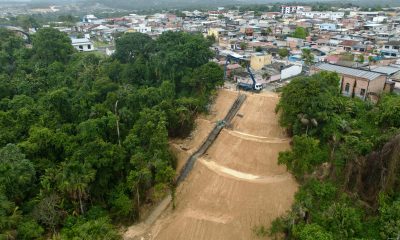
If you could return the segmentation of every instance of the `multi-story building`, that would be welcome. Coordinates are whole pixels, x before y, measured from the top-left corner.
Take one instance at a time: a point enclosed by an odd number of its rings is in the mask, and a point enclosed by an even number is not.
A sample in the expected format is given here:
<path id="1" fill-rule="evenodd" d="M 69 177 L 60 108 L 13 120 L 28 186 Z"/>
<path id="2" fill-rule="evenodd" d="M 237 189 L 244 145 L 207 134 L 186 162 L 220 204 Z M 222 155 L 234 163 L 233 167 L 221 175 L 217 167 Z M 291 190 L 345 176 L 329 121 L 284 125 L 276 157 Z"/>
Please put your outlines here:
<path id="1" fill-rule="evenodd" d="M 399 57 L 400 55 L 400 41 L 390 41 L 386 43 L 382 46 L 380 53 L 381 51 L 381 54 L 387 57 Z"/>
<path id="2" fill-rule="evenodd" d="M 302 17 L 309 18 L 313 18 L 334 20 L 342 19 L 344 17 L 345 13 L 343 12 L 336 12 L 328 11 L 324 12 L 314 11 L 307 12 L 303 11 L 300 11 L 296 14 Z"/>
<path id="3" fill-rule="evenodd" d="M 282 14 L 286 14 L 297 13 L 298 10 L 300 9 L 304 9 L 304 7 L 302 6 L 294 6 L 282 5 L 281 8 L 281 12 Z"/>

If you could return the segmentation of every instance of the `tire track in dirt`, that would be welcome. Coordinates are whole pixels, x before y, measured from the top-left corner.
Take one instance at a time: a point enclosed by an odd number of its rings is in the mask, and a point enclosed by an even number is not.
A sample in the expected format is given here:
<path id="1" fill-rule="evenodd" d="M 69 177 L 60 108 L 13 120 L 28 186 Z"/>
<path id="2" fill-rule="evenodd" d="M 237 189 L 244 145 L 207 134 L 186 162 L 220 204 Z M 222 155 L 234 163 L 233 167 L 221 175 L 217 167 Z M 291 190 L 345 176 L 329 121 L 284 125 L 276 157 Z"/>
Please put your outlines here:
<path id="1" fill-rule="evenodd" d="M 289 173 L 277 175 L 269 176 L 259 176 L 243 172 L 238 171 L 233 169 L 222 166 L 218 164 L 214 161 L 205 159 L 206 158 L 200 158 L 199 163 L 203 164 L 208 168 L 213 171 L 224 176 L 239 180 L 246 181 L 254 183 L 262 183 L 267 184 L 285 181 L 290 179 L 292 178 L 290 174 Z"/>
<path id="2" fill-rule="evenodd" d="M 291 141 L 291 139 L 289 138 L 275 138 L 259 136 L 245 133 L 239 131 L 229 130 L 224 129 L 223 131 L 225 131 L 229 134 L 236 137 L 243 139 L 248 140 L 255 142 L 268 143 L 286 143 Z"/>

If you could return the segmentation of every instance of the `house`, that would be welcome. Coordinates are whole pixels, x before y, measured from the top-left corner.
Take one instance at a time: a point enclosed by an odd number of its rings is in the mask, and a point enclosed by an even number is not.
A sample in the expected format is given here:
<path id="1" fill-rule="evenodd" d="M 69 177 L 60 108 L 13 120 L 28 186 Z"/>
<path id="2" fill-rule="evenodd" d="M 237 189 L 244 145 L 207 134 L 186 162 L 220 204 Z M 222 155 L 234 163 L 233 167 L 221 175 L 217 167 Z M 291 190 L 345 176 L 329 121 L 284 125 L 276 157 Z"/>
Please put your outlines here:
<path id="1" fill-rule="evenodd" d="M 336 26 L 336 24 L 332 23 L 323 23 L 319 25 L 319 30 L 334 31 L 337 29 Z"/>
<path id="2" fill-rule="evenodd" d="M 297 26 L 295 25 L 285 25 L 282 27 L 281 34 L 288 35 L 294 33 Z"/>
<path id="3" fill-rule="evenodd" d="M 217 41 L 219 38 L 220 37 L 224 34 L 222 33 L 225 33 L 226 30 L 221 28 L 209 28 L 207 32 L 207 35 L 210 36 L 214 36 Z"/>
<path id="4" fill-rule="evenodd" d="M 363 26 L 364 30 L 368 30 L 378 32 L 384 32 L 388 31 L 388 26 L 384 24 L 376 23 L 368 23 L 370 24 L 366 24 Z"/>
<path id="5" fill-rule="evenodd" d="M 369 66 L 370 70 L 376 72 L 380 73 L 385 75 L 387 80 L 386 83 L 384 91 L 393 92 L 394 88 L 399 89 L 400 85 L 399 79 L 400 69 L 400 65 L 394 64 L 389 64 L 391 65 L 377 66 Z"/>
<path id="6" fill-rule="evenodd" d="M 360 45 L 360 42 L 355 40 L 346 40 L 342 41 L 339 45 L 339 46 L 344 47 L 342 48 L 346 51 L 351 51 L 354 47 L 355 46 Z"/>
<path id="7" fill-rule="evenodd" d="M 139 26 L 133 27 L 134 31 L 141 33 L 150 33 L 152 30 L 152 28 L 148 26 L 147 26 L 144 24 L 139 24 Z"/>
<path id="8" fill-rule="evenodd" d="M 370 50 L 369 47 L 369 46 L 362 44 L 355 44 L 357 45 L 353 45 L 352 44 L 351 49 L 354 53 L 355 51 L 362 52 L 367 52 L 365 51 Z"/>
<path id="9" fill-rule="evenodd" d="M 338 63 L 340 60 L 340 56 L 338 55 L 330 55 L 326 57 L 325 60 L 326 62 L 334 64 Z"/>
<path id="10" fill-rule="evenodd" d="M 255 70 L 259 70 L 263 68 L 264 64 L 265 65 L 271 64 L 272 59 L 272 55 L 263 53 L 255 53 L 257 54 L 253 54 L 250 59 L 250 64 L 251 68 Z"/>
<path id="11" fill-rule="evenodd" d="M 382 46 L 381 51 L 380 51 L 383 56 L 388 57 L 396 57 L 400 56 L 400 41 L 389 41 Z"/>
<path id="12" fill-rule="evenodd" d="M 287 42 L 287 46 L 293 49 L 295 48 L 299 48 L 304 46 L 304 39 L 297 38 L 291 37 L 287 37 L 286 42 Z"/>
<path id="13" fill-rule="evenodd" d="M 386 75 L 376 72 L 340 66 L 327 63 L 322 63 L 315 65 L 311 72 L 311 73 L 315 73 L 321 71 L 327 71 L 334 72 L 338 73 L 341 79 L 341 83 L 340 90 L 342 95 L 350 97 L 357 97 L 363 100 L 376 96 L 384 91 L 386 80 Z"/>
<path id="14" fill-rule="evenodd" d="M 398 89 L 397 90 L 397 92 L 400 88 L 400 65 L 398 64 L 391 64 L 387 66 L 375 66 L 377 67 L 373 68 L 373 71 L 380 72 L 387 75 L 388 81 L 390 81 L 394 83 L 393 89 L 394 88 Z"/>
<path id="15" fill-rule="evenodd" d="M 82 18 L 82 22 L 87 23 L 91 23 L 98 20 L 98 18 L 96 16 L 92 15 L 86 15 Z"/>
<path id="16" fill-rule="evenodd" d="M 83 38 L 73 38 L 71 39 L 72 45 L 73 47 L 80 52 L 87 52 L 95 50 L 93 44 L 89 39 Z"/>
<path id="17" fill-rule="evenodd" d="M 311 11 L 309 12 L 297 12 L 297 16 L 298 15 L 302 17 L 311 18 L 324 19 L 335 20 L 342 19 L 344 16 L 344 12 L 335 12 L 329 11 L 323 12 L 315 11 Z"/>
<path id="18" fill-rule="evenodd" d="M 375 16 L 377 17 L 373 17 L 372 22 L 377 23 L 382 23 L 387 21 L 389 19 L 385 16 Z"/>

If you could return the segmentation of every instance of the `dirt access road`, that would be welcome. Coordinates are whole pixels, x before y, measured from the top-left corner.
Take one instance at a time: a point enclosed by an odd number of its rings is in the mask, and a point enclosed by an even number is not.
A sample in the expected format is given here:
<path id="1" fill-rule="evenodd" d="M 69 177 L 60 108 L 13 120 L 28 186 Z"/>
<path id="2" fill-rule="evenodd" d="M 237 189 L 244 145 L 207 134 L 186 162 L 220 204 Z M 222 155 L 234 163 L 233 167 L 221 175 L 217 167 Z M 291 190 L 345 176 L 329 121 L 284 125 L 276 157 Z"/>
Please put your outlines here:
<path id="1" fill-rule="evenodd" d="M 279 127 L 274 110 L 279 99 L 277 95 L 268 93 L 260 94 L 248 94 L 247 98 L 238 113 L 233 119 L 229 129 L 223 129 L 213 144 L 208 150 L 196 163 L 188 177 L 177 189 L 176 210 L 169 207 L 153 222 L 148 222 L 148 226 L 143 226 L 130 228 L 124 235 L 124 239 L 192 240 L 230 240 L 257 239 L 252 230 L 254 226 L 262 225 L 268 227 L 273 219 L 285 213 L 291 206 L 298 186 L 292 176 L 286 171 L 285 167 L 277 164 L 278 153 L 289 148 L 289 139 L 285 137 L 284 131 Z M 180 141 L 175 141 L 172 145 L 178 157 L 178 172 L 184 164 L 189 155 L 197 149 L 208 135 L 216 121 L 223 118 L 236 98 L 237 92 L 221 90 L 213 107 L 212 114 L 197 120 L 197 127 L 191 138 Z"/>

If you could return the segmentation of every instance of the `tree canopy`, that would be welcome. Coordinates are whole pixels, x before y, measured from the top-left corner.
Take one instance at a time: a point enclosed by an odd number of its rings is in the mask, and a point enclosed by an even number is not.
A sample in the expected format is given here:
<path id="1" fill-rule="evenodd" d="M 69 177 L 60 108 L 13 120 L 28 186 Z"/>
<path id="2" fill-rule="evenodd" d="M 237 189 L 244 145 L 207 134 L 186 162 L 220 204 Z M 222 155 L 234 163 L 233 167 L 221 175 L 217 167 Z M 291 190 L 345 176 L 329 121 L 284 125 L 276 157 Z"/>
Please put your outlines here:
<path id="1" fill-rule="evenodd" d="M 271 234 L 285 232 L 288 239 L 388 239 L 398 237 L 399 221 L 398 201 L 400 197 L 398 168 L 398 155 L 389 155 L 386 144 L 379 157 L 375 151 L 379 151 L 383 144 L 400 133 L 400 126 L 397 120 L 400 99 L 399 95 L 383 94 L 377 104 L 355 98 L 349 98 L 339 95 L 339 79 L 336 73 L 321 72 L 308 77 L 297 77 L 282 89 L 282 94 L 277 109 L 281 126 L 285 127 L 293 137 L 292 149 L 279 154 L 279 163 L 286 165 L 287 169 L 292 172 L 301 184 L 299 191 L 295 194 L 295 201 L 290 212 L 286 216 L 276 219 L 272 225 Z M 358 174 L 357 172 L 374 172 L 372 168 L 380 168 L 380 164 L 385 164 L 384 170 L 378 174 L 383 174 L 383 178 L 387 177 L 388 171 L 394 174 L 390 186 L 377 192 L 376 196 L 366 198 L 358 193 L 369 187 L 379 185 L 379 177 L 366 174 Z M 390 141 L 389 148 L 394 148 Z"/>
<path id="2" fill-rule="evenodd" d="M 46 65 L 50 64 L 57 61 L 57 62 L 66 63 L 69 56 L 73 53 L 73 49 L 70 38 L 65 34 L 55 29 L 51 28 L 43 28 L 38 30 L 38 33 L 33 36 L 33 47 L 32 49 L 34 53 L 34 60 Z"/>
<path id="3" fill-rule="evenodd" d="M 309 35 L 307 30 L 305 28 L 301 27 L 296 27 L 295 31 L 291 34 L 291 37 L 297 38 L 304 39 Z"/>
<path id="4" fill-rule="evenodd" d="M 75 52 L 71 45 L 71 41 L 67 35 L 51 28 L 42 28 L 34 35 L 32 48 L 25 47 L 23 40 L 10 32 L 0 29 L 0 221 L 0 238 L 39 239 L 53 234 L 60 235 L 62 239 L 120 239 L 114 224 L 129 223 L 138 219 L 142 205 L 154 202 L 170 191 L 175 175 L 175 158 L 169 149 L 168 138 L 187 136 L 194 126 L 194 117 L 201 112 L 206 112 L 210 98 L 214 95 L 216 87 L 222 84 L 223 71 L 216 63 L 208 63 L 213 54 L 210 50 L 211 42 L 200 35 L 177 32 L 166 32 L 154 40 L 142 33 L 126 33 L 116 40 L 116 54 L 111 57 L 103 57 L 95 54 Z"/>

